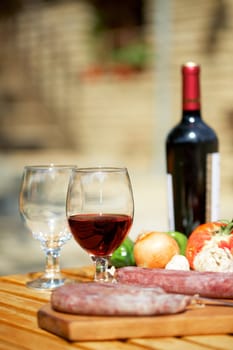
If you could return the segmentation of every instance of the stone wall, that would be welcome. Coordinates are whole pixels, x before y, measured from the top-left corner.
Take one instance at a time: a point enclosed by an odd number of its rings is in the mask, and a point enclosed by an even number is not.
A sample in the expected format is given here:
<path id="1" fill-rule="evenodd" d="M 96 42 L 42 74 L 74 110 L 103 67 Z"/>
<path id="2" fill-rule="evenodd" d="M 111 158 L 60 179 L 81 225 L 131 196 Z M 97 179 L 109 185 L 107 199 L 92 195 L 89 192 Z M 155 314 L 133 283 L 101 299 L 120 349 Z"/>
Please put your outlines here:
<path id="1" fill-rule="evenodd" d="M 233 26 L 232 22 L 233 4 L 231 0 L 220 1 L 216 0 L 197 1 L 175 0 L 170 2 L 158 1 L 147 0 L 145 10 L 147 18 L 145 29 L 147 41 L 151 46 L 150 63 L 147 70 L 142 73 L 121 77 L 111 74 L 104 74 L 89 78 L 83 75 L 84 71 L 94 63 L 92 42 L 90 30 L 93 13 L 91 8 L 86 1 L 73 2 L 69 1 L 59 2 L 55 5 L 26 8 L 17 18 L 17 30 L 12 34 L 11 59 L 8 64 L 13 66 L 18 80 L 19 107 L 12 116 L 13 129 L 6 123 L 4 130 L 14 137 L 18 127 L 24 140 L 30 140 L 37 135 L 39 147 L 70 148 L 88 156 L 106 154 L 116 158 L 128 158 L 151 165 L 157 162 L 162 167 L 165 136 L 169 129 L 179 120 L 181 113 L 181 88 L 180 65 L 187 60 L 198 61 L 202 67 L 202 88 L 203 118 L 216 129 L 220 140 L 222 156 L 223 181 L 232 181 L 232 130 L 233 100 L 232 85 L 233 67 L 232 63 L 233 51 Z M 23 109 L 20 100 L 26 100 Z M 167 28 L 166 33 L 160 28 Z M 225 6 L 219 8 L 220 3 Z"/>

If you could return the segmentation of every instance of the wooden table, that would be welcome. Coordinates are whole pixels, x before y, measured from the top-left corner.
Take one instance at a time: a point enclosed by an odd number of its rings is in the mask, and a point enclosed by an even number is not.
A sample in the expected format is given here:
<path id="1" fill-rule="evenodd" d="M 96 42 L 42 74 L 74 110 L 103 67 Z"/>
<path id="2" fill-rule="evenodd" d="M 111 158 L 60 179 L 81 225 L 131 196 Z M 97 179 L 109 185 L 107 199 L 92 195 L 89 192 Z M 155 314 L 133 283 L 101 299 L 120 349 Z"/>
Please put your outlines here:
<path id="1" fill-rule="evenodd" d="M 126 350 L 143 350 L 147 349 L 172 350 L 199 350 L 209 349 L 233 350 L 233 334 L 201 335 L 178 337 L 133 338 L 125 340 L 93 341 L 71 342 L 39 328 L 37 322 L 37 313 L 40 308 L 50 301 L 50 292 L 37 292 L 25 287 L 25 282 L 35 277 L 36 274 L 31 273 L 24 275 L 13 275 L 0 277 L 0 350 L 11 350 L 15 349 L 19 350 L 32 349 L 32 350 L 45 349 L 57 350 L 64 349 L 109 350 L 113 349 Z M 70 277 L 80 280 L 90 280 L 94 272 L 88 267 L 82 268 L 68 269 L 63 272 Z"/>

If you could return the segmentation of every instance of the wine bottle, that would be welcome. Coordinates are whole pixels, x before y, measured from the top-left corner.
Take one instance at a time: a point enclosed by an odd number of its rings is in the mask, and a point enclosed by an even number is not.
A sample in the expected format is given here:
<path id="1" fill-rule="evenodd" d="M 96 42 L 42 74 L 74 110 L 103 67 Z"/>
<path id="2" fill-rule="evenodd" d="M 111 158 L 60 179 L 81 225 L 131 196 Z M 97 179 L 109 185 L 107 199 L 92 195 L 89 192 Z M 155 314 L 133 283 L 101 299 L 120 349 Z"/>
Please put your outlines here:
<path id="1" fill-rule="evenodd" d="M 218 139 L 216 133 L 202 120 L 201 111 L 200 88 L 200 66 L 192 62 L 188 62 L 182 66 L 182 116 L 181 120 L 168 134 L 166 141 L 166 153 L 168 184 L 168 201 L 169 223 L 169 229 L 182 232 L 189 236 L 195 227 L 203 223 L 218 219 L 220 169 L 219 164 Z"/>

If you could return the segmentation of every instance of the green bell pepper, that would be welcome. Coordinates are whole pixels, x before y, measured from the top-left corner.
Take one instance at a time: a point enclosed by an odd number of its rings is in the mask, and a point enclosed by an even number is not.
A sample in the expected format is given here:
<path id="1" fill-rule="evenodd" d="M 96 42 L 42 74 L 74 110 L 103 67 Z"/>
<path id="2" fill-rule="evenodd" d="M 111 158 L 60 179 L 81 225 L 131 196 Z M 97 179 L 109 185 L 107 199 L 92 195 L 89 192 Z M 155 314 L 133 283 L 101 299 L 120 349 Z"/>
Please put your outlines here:
<path id="1" fill-rule="evenodd" d="M 180 253 L 181 255 L 185 255 L 187 243 L 188 239 L 186 235 L 180 232 L 176 231 L 170 231 L 166 233 L 168 234 L 174 238 L 178 244 L 178 245 L 180 249 Z"/>
<path id="2" fill-rule="evenodd" d="M 126 237 L 126 238 L 120 246 L 115 250 L 110 258 L 110 263 L 111 265 L 117 267 L 115 268 L 126 266 L 132 266 L 136 265 L 134 258 L 133 250 L 134 246 L 134 242 L 128 237 Z"/>

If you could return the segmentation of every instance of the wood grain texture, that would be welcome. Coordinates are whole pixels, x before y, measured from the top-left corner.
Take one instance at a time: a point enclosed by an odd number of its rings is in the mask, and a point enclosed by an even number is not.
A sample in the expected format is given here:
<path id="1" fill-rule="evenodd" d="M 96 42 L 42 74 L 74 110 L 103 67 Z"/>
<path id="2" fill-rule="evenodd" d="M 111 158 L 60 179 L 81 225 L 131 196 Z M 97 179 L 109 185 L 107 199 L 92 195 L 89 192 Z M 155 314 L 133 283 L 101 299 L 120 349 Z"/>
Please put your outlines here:
<path id="1" fill-rule="evenodd" d="M 82 331 L 90 334 L 89 339 L 70 342 L 58 335 L 40 328 L 37 321 L 37 315 L 39 310 L 50 313 L 50 292 L 37 292 L 29 289 L 24 285 L 27 281 L 34 277 L 33 273 L 24 275 L 4 276 L 0 277 L 0 350 L 23 350 L 54 349 L 61 350 L 68 349 L 105 350 L 109 349 L 124 350 L 162 349 L 177 350 L 187 349 L 194 350 L 224 349 L 228 350 L 233 349 L 233 336 L 227 333 L 233 333 L 233 309 L 226 307 L 204 307 L 205 311 L 199 308 L 178 315 L 142 318 L 126 318 L 118 317 L 113 319 L 108 317 L 96 317 L 92 318 L 84 316 L 74 316 L 74 321 L 70 319 L 70 315 L 66 315 L 65 323 L 73 338 L 77 338 L 77 318 Z M 75 269 L 68 269 L 64 272 L 71 278 L 85 281 L 93 278 L 93 268 L 86 267 Z M 171 336 L 150 335 L 153 327 L 163 333 L 172 332 Z M 205 333 L 212 328 L 213 323 L 217 333 L 212 335 Z M 199 330 L 198 325 L 201 321 L 205 324 L 204 331 Z M 193 320 L 187 321 L 185 325 L 181 322 L 190 315 Z M 187 336 L 174 337 L 178 330 Z M 195 330 L 191 334 L 187 335 L 186 330 L 190 327 Z M 177 325 L 169 321 L 175 317 Z M 61 314 L 57 320 L 57 326 L 61 321 Z M 128 337 L 128 339 L 122 339 L 119 335 Z M 136 336 L 134 331 L 135 327 L 137 331 Z"/>

